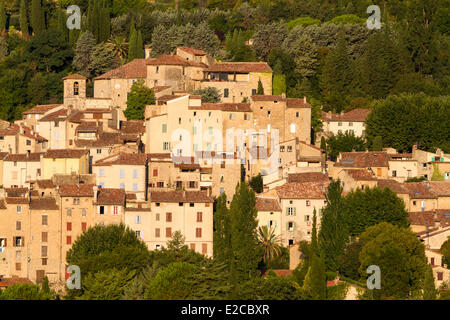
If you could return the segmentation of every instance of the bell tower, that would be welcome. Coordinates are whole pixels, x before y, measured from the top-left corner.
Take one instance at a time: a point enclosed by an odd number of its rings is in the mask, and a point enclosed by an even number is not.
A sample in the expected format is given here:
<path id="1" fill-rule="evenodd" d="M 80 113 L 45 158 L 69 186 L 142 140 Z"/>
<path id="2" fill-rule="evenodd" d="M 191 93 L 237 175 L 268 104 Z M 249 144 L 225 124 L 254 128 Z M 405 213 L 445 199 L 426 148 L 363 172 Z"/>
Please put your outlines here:
<path id="1" fill-rule="evenodd" d="M 86 82 L 87 78 L 79 74 L 73 74 L 63 78 L 64 82 L 64 105 L 67 106 L 72 105 L 76 109 L 81 109 L 84 107 L 86 96 Z"/>

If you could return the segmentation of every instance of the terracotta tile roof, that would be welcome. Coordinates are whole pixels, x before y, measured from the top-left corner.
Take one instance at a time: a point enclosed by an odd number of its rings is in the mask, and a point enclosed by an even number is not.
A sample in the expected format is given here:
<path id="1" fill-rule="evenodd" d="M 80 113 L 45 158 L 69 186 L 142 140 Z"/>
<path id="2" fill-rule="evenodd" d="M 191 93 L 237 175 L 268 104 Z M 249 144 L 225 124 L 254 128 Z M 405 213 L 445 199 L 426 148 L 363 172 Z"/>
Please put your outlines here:
<path id="1" fill-rule="evenodd" d="M 122 121 L 120 127 L 120 132 L 124 134 L 137 134 L 139 135 L 145 133 L 145 124 L 143 120 L 130 120 L 126 121 Z"/>
<path id="2" fill-rule="evenodd" d="M 364 122 L 371 111 L 371 109 L 355 109 L 346 113 L 338 114 L 322 112 L 322 120 L 325 121 L 337 121 L 358 122 Z"/>
<path id="3" fill-rule="evenodd" d="M 111 109 L 107 108 L 88 108 L 84 110 L 84 113 L 111 113 Z"/>
<path id="4" fill-rule="evenodd" d="M 80 111 L 76 110 L 69 114 L 68 118 L 67 116 L 67 121 L 69 121 L 75 123 L 81 123 L 84 118 L 84 113 Z"/>
<path id="5" fill-rule="evenodd" d="M 256 206 L 255 206 L 258 211 L 272 211 L 281 212 L 281 208 L 277 200 L 277 199 L 272 198 L 267 198 L 257 197 L 256 200 Z"/>
<path id="6" fill-rule="evenodd" d="M 16 135 L 20 132 L 20 128 L 19 126 L 15 124 L 11 124 L 10 126 L 4 129 L 0 129 L 0 136 L 12 136 Z"/>
<path id="7" fill-rule="evenodd" d="M 99 133 L 97 139 L 93 140 L 89 139 L 78 139 L 74 140 L 75 146 L 82 148 L 100 148 L 107 147 L 115 145 L 120 145 L 124 143 L 123 139 L 121 137 L 121 133 L 100 132 L 102 133 Z"/>
<path id="8" fill-rule="evenodd" d="M 48 180 L 38 180 L 36 181 L 39 188 L 42 189 L 51 189 L 56 187 L 51 179 L 46 179 Z"/>
<path id="9" fill-rule="evenodd" d="M 0 281 L 0 287 L 6 288 L 7 287 L 17 284 L 33 284 L 33 282 L 27 278 L 11 277 L 13 278 L 1 278 Z"/>
<path id="10" fill-rule="evenodd" d="M 82 122 L 77 126 L 76 131 L 77 132 L 90 132 L 94 131 L 97 132 L 101 127 L 97 122 L 93 121 L 85 121 L 87 122 Z"/>
<path id="11" fill-rule="evenodd" d="M 43 114 L 53 109 L 62 105 L 63 104 L 50 104 L 46 105 L 38 105 L 23 112 L 22 113 L 23 115 L 32 114 Z"/>
<path id="12" fill-rule="evenodd" d="M 126 79 L 147 78 L 147 70 L 146 65 L 149 59 L 134 59 L 134 60 L 126 64 L 97 77 L 93 80 L 110 79 Z"/>
<path id="13" fill-rule="evenodd" d="M 171 88 L 171 86 L 156 86 L 150 89 L 154 90 L 152 91 L 156 93 L 162 91 L 166 89 Z"/>
<path id="14" fill-rule="evenodd" d="M 377 182 L 377 186 L 382 189 L 387 188 L 391 189 L 394 192 L 398 194 L 409 194 L 409 193 L 408 189 L 404 187 L 404 184 L 399 182 L 395 180 L 385 179 L 378 179 Z"/>
<path id="15" fill-rule="evenodd" d="M 403 186 L 409 191 L 409 195 L 411 199 L 422 199 L 427 198 L 431 199 L 433 198 L 437 198 L 437 195 L 430 190 L 427 185 L 423 182 L 412 182 L 410 183 L 404 183 Z"/>
<path id="16" fill-rule="evenodd" d="M 44 122 L 46 121 L 65 120 L 67 117 L 68 112 L 67 109 L 61 109 L 59 110 L 48 114 L 39 120 L 40 121 Z"/>
<path id="17" fill-rule="evenodd" d="M 147 65 L 172 65 L 187 66 L 200 67 L 204 68 L 206 65 L 187 60 L 175 55 L 161 55 L 161 56 L 151 59 L 147 59 L 146 62 Z"/>
<path id="18" fill-rule="evenodd" d="M 189 107 L 190 110 L 218 110 L 226 112 L 252 112 L 252 110 L 249 103 L 201 103 L 203 104 L 199 107 Z"/>
<path id="19" fill-rule="evenodd" d="M 22 197 L 6 197 L 5 199 L 7 204 L 28 204 L 28 198 Z"/>
<path id="20" fill-rule="evenodd" d="M 423 226 L 434 227 L 438 222 L 442 226 L 450 225 L 450 209 L 445 210 L 438 210 L 414 212 L 408 212 L 408 218 L 412 226 L 413 225 L 419 225 Z"/>
<path id="21" fill-rule="evenodd" d="M 165 102 L 176 99 L 182 97 L 178 95 L 164 95 L 158 98 L 157 99 L 158 102 Z"/>
<path id="22" fill-rule="evenodd" d="M 203 191 L 168 191 L 164 192 L 160 191 L 149 191 L 151 202 L 182 202 L 184 203 L 191 202 L 210 203 L 214 200 Z"/>
<path id="23" fill-rule="evenodd" d="M 342 171 L 344 171 L 348 173 L 355 181 L 373 181 L 377 180 L 373 173 L 365 169 L 346 169 Z"/>
<path id="24" fill-rule="evenodd" d="M 56 198 L 45 197 L 43 198 L 31 198 L 30 203 L 30 209 L 33 210 L 59 210 L 59 208 L 57 204 L 56 203 Z"/>
<path id="25" fill-rule="evenodd" d="M 124 189 L 110 188 L 99 188 L 98 191 L 96 204 L 101 205 L 123 205 L 125 204 L 125 200 L 126 194 Z"/>
<path id="26" fill-rule="evenodd" d="M 389 157 L 387 153 L 381 152 L 341 152 L 337 162 L 336 162 L 335 166 L 340 167 L 360 167 L 358 168 L 367 167 L 388 167 L 388 163 Z"/>
<path id="27" fill-rule="evenodd" d="M 65 77 L 64 76 L 63 80 L 70 79 L 71 79 L 78 80 L 76 79 L 82 80 L 86 80 L 87 78 L 80 74 L 74 73 L 76 74 L 72 74 Z"/>
<path id="28" fill-rule="evenodd" d="M 45 153 L 30 153 L 29 156 L 25 153 L 26 154 L 8 154 L 4 159 L 4 161 L 13 162 L 40 162 L 41 156 Z"/>
<path id="29" fill-rule="evenodd" d="M 148 155 L 147 153 L 147 157 L 150 161 L 150 159 L 171 159 L 171 153 L 149 153 Z"/>
<path id="30" fill-rule="evenodd" d="M 285 276 L 291 276 L 293 272 L 293 270 L 281 269 L 273 269 L 272 272 L 273 270 L 275 274 L 280 277 Z M 264 275 L 268 275 L 270 271 L 271 270 L 267 270 L 264 274 Z"/>
<path id="31" fill-rule="evenodd" d="M 252 95 L 251 98 L 254 101 L 284 101 L 287 99 L 285 98 L 284 98 L 280 95 Z"/>
<path id="32" fill-rule="evenodd" d="M 24 125 L 21 125 L 20 128 L 20 134 L 28 138 L 33 139 L 37 141 L 47 141 L 47 139 L 46 139 L 35 132 L 30 128 Z"/>
<path id="33" fill-rule="evenodd" d="M 126 200 L 128 201 L 137 200 L 136 194 L 134 193 L 126 193 Z"/>
<path id="34" fill-rule="evenodd" d="M 272 70 L 269 65 L 265 62 L 217 62 L 208 67 L 205 71 L 212 72 L 235 72 L 239 73 L 260 72 L 267 72 L 271 74 Z"/>
<path id="35" fill-rule="evenodd" d="M 5 191 L 9 197 L 17 197 L 25 195 L 29 190 L 27 187 L 22 187 L 18 188 L 5 188 Z"/>
<path id="36" fill-rule="evenodd" d="M 300 173 L 288 174 L 287 182 L 295 182 L 299 183 L 308 182 L 330 182 L 328 174 L 324 174 L 319 172 L 306 172 L 304 173 Z"/>
<path id="37" fill-rule="evenodd" d="M 2 160 L 8 155 L 10 154 L 7 152 L 0 152 L 0 160 Z"/>
<path id="38" fill-rule="evenodd" d="M 4 199 L 0 199 L 0 209 L 7 209 L 6 204 Z"/>
<path id="39" fill-rule="evenodd" d="M 424 183 L 427 185 L 428 185 L 429 189 L 434 193 L 439 196 L 443 196 L 447 197 L 450 196 L 450 181 L 428 181 Z"/>
<path id="40" fill-rule="evenodd" d="M 280 199 L 325 199 L 324 192 L 328 186 L 328 182 L 311 182 L 297 183 L 285 183 L 284 185 L 276 187 L 275 189 Z"/>
<path id="41" fill-rule="evenodd" d="M 65 197 L 92 197 L 94 196 L 93 187 L 96 185 L 92 184 L 79 185 L 73 184 L 75 185 L 63 185 L 59 186 L 59 192 L 60 196 Z"/>
<path id="42" fill-rule="evenodd" d="M 44 158 L 50 158 L 54 159 L 59 158 L 76 158 L 76 159 L 80 158 L 89 152 L 88 150 L 78 149 L 50 149 L 44 154 Z"/>
<path id="43" fill-rule="evenodd" d="M 307 102 L 305 98 L 304 99 L 298 98 L 286 98 L 286 104 L 288 108 L 311 108 L 311 105 Z"/>
<path id="44" fill-rule="evenodd" d="M 192 54 L 194 55 L 201 56 L 207 55 L 207 53 L 205 51 L 198 49 L 183 47 L 178 47 L 176 48 Z"/>
<path id="45" fill-rule="evenodd" d="M 128 153 L 122 153 L 124 152 L 117 154 L 109 156 L 105 158 L 99 160 L 93 165 L 96 166 L 100 166 L 121 165 L 145 165 L 147 161 L 147 155 L 142 153 L 134 153 L 136 154 Z"/>

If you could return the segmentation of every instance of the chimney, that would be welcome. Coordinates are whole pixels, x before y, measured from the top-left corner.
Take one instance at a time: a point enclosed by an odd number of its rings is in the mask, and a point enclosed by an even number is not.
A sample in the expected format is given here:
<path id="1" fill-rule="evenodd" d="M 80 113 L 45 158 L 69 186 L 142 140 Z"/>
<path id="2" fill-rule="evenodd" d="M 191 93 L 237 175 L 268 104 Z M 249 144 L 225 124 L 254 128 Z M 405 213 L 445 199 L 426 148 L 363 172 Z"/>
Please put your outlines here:
<path id="1" fill-rule="evenodd" d="M 281 95 L 281 96 L 284 100 L 286 98 L 286 94 L 283 92 Z"/>
<path id="2" fill-rule="evenodd" d="M 307 101 L 306 96 L 304 96 L 304 102 L 306 105 Z"/>
<path id="3" fill-rule="evenodd" d="M 94 202 L 95 204 L 97 201 L 98 188 L 97 186 L 93 186 Z"/>

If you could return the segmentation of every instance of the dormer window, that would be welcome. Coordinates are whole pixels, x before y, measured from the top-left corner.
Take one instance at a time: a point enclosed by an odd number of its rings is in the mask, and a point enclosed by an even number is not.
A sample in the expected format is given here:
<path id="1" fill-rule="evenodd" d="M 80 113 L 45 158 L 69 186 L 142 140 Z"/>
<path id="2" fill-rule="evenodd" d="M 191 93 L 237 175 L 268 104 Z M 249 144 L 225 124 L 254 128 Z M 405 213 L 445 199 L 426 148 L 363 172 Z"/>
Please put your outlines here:
<path id="1" fill-rule="evenodd" d="M 79 93 L 79 84 L 78 82 L 74 82 L 73 88 L 74 90 L 74 95 L 78 95 Z"/>

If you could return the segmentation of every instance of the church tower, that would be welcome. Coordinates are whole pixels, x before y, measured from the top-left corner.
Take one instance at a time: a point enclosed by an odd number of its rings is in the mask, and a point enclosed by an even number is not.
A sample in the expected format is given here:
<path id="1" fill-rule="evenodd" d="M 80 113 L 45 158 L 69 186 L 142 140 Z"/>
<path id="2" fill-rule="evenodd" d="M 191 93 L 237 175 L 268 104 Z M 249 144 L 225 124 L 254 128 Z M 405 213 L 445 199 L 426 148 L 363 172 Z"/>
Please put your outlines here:
<path id="1" fill-rule="evenodd" d="M 73 74 L 63 78 L 64 82 L 64 106 L 71 106 L 75 109 L 83 109 L 85 104 L 86 94 L 86 82 L 87 78 L 79 74 Z"/>

